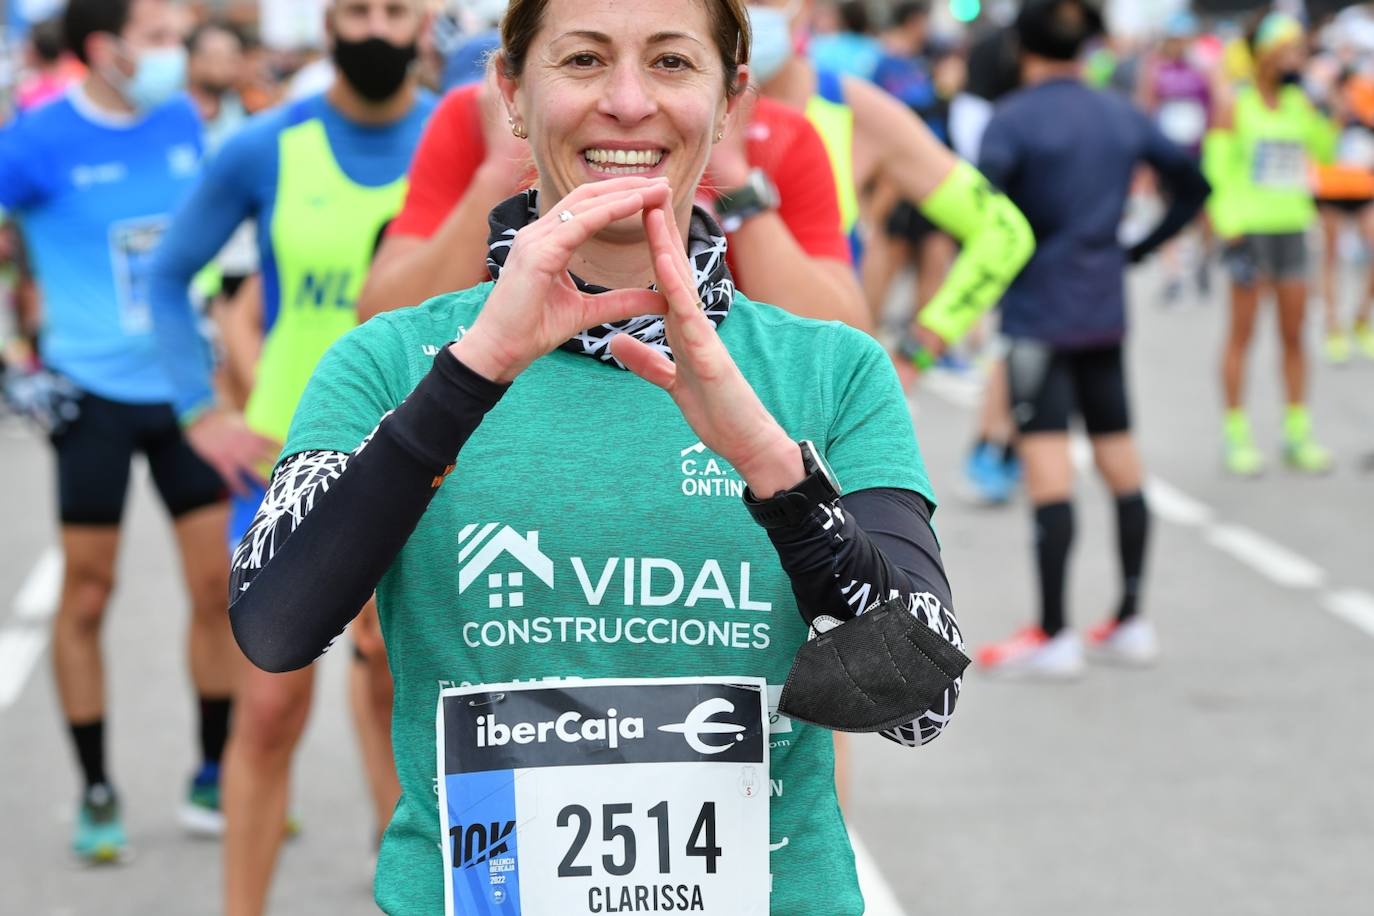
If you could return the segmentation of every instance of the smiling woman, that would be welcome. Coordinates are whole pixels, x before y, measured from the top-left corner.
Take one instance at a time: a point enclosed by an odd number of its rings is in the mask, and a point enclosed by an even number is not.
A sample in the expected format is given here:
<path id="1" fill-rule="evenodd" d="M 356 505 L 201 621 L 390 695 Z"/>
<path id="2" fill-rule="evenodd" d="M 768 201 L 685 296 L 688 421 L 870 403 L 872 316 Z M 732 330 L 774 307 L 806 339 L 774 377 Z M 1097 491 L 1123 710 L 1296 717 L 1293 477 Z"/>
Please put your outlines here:
<path id="1" fill-rule="evenodd" d="M 712 148 L 748 77 L 746 20 L 735 0 L 515 0 L 504 24 L 498 81 L 512 133 L 529 142 L 538 182 L 490 212 L 489 283 L 377 317 L 341 340 L 320 363 L 297 413 L 267 499 L 235 558 L 232 623 L 249 659 L 271 671 L 303 667 L 327 647 L 375 588 L 395 686 L 395 747 L 403 794 L 380 852 L 377 901 L 387 913 L 499 913 L 508 902 L 530 915 L 650 911 L 666 888 L 708 914 L 764 914 L 858 914 L 864 909 L 834 788 L 831 729 L 874 732 L 911 747 L 935 738 L 952 714 L 966 660 L 929 517 L 935 503 L 893 365 L 873 339 L 841 324 L 806 320 L 740 296 L 727 269 L 724 232 L 693 200 Z M 648 723 L 614 747 L 595 730 L 541 737 L 536 724 L 586 713 Z M 708 465 L 739 485 L 687 493 L 683 476 Z"/>

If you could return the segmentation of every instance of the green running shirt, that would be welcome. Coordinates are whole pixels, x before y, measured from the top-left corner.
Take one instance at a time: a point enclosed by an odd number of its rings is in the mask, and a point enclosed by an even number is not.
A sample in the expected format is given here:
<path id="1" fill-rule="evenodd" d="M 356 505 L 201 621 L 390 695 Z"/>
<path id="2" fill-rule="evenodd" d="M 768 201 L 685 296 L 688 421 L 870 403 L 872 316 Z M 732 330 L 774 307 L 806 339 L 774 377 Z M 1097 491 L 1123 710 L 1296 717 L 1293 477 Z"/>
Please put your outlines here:
<path id="1" fill-rule="evenodd" d="M 1207 207 L 1219 235 L 1226 238 L 1249 234 L 1279 234 L 1305 231 L 1316 215 L 1311 186 L 1310 162 L 1329 162 L 1334 151 L 1334 137 L 1327 121 L 1321 117 L 1300 88 L 1288 85 L 1279 92 L 1277 108 L 1270 109 L 1253 85 L 1236 90 L 1233 130 L 1209 132 L 1204 144 L 1203 169 L 1214 190 Z"/>
<path id="2" fill-rule="evenodd" d="M 377 903 L 387 913 L 430 916 L 444 910 L 444 881 L 436 787 L 436 703 L 444 686 L 567 678 L 738 675 L 767 678 L 772 705 L 807 631 L 773 547 L 741 503 L 742 479 L 698 440 L 668 396 L 630 373 L 571 352 L 554 351 L 527 368 L 467 443 L 451 474 L 376 591 L 395 687 L 393 736 L 403 794 L 383 841 L 375 885 Z M 889 357 L 871 337 L 838 323 L 805 320 L 737 295 L 720 335 L 747 379 L 790 436 L 818 443 L 845 492 L 884 487 L 932 495 L 906 402 Z M 486 284 L 375 318 L 343 337 L 321 360 L 294 417 L 283 457 L 309 450 L 351 452 L 427 373 L 438 350 L 470 327 L 493 286 Z M 835 795 L 831 733 L 784 719 L 773 725 L 770 744 L 772 915 L 857 916 L 863 909 L 852 852 Z M 476 531 L 489 536 L 475 552 Z"/>

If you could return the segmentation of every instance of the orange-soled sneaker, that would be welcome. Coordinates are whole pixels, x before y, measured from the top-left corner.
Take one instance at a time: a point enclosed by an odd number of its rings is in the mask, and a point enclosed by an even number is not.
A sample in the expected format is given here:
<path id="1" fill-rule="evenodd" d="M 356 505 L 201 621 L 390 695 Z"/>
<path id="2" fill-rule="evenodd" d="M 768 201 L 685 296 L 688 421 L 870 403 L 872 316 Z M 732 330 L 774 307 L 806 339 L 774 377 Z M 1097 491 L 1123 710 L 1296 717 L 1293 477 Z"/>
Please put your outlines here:
<path id="1" fill-rule="evenodd" d="M 977 651 L 977 661 L 980 668 L 989 674 L 1005 677 L 1057 680 L 1076 678 L 1082 674 L 1085 668 L 1082 643 L 1075 632 L 1067 628 L 1050 638 L 1039 626 L 1031 626 L 1020 631 L 1007 640 L 983 646 Z"/>
<path id="2" fill-rule="evenodd" d="M 1113 664 L 1141 667 L 1152 665 L 1157 661 L 1160 651 L 1158 638 L 1154 626 L 1149 620 L 1136 616 L 1124 622 L 1111 619 L 1092 627 L 1087 634 L 1087 655 L 1092 661 Z"/>

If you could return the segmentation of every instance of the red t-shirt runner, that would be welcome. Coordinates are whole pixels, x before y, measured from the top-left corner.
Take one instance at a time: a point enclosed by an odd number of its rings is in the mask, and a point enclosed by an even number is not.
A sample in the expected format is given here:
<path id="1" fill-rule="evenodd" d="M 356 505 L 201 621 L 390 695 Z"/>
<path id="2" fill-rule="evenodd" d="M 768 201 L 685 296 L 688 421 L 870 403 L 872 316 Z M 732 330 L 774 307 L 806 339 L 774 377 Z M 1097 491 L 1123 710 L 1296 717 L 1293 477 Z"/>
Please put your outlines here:
<path id="1" fill-rule="evenodd" d="M 821 138 L 802 114 L 762 96 L 756 102 L 746 134 L 746 153 L 751 166 L 762 168 L 779 190 L 778 214 L 800 247 L 811 257 L 850 262 L 849 246 L 842 232 L 833 173 Z M 433 235 L 461 199 L 486 155 L 481 107 L 481 84 L 471 84 L 450 91 L 436 109 L 418 147 L 410 172 L 409 189 L 402 211 L 391 223 L 387 234 L 427 238 Z M 740 289 L 748 295 L 748 282 L 732 259 L 730 266 Z"/>

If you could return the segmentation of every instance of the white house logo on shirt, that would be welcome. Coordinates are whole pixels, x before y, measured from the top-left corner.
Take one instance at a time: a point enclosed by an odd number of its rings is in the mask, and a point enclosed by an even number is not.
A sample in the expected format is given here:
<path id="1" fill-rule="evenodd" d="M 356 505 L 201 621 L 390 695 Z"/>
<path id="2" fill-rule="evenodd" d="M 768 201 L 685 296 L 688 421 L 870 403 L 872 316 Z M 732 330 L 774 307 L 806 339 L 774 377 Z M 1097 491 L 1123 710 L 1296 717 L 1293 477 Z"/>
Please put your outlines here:
<path id="1" fill-rule="evenodd" d="M 698 442 L 680 451 L 680 468 L 682 475 L 680 491 L 683 495 L 691 497 L 722 497 L 741 498 L 745 485 L 730 465 L 710 452 L 702 442 Z"/>
<path id="2" fill-rule="evenodd" d="M 523 536 L 510 527 L 490 523 L 485 525 L 469 524 L 459 532 L 460 554 L 459 592 L 463 593 L 500 559 L 508 555 L 523 567 L 524 571 L 494 572 L 487 575 L 488 607 L 492 609 L 506 607 L 524 607 L 524 572 L 529 572 L 550 589 L 554 587 L 554 566 L 552 560 L 539 549 L 539 531 L 529 532 Z"/>

